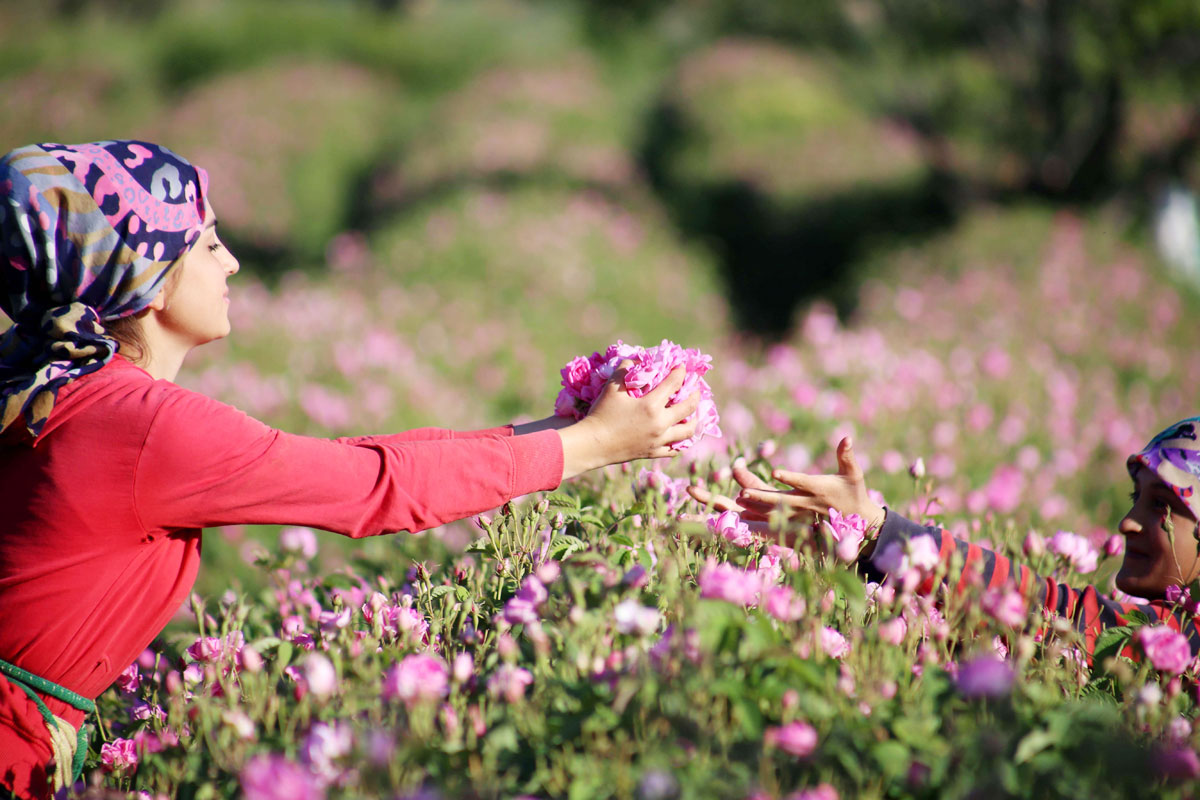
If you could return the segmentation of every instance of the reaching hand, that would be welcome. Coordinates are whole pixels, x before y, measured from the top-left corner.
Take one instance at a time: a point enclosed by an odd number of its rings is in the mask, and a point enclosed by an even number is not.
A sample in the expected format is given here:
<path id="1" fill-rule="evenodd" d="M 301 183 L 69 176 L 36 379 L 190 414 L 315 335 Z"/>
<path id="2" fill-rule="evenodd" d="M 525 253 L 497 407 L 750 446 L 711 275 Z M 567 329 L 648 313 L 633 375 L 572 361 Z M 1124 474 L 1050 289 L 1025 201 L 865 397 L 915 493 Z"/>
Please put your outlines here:
<path id="1" fill-rule="evenodd" d="M 776 490 L 766 486 L 750 486 L 738 479 L 743 488 L 735 501 L 748 512 L 764 516 L 773 509 L 782 507 L 796 514 L 804 513 L 826 515 L 831 507 L 844 515 L 856 514 L 864 518 L 870 526 L 880 526 L 885 518 L 885 509 L 870 498 L 863 474 L 854 456 L 852 440 L 847 436 L 841 440 L 837 449 L 838 473 L 833 475 L 814 475 L 777 469 L 772 474 L 775 479 L 791 487 L 791 490 Z"/>
<path id="2" fill-rule="evenodd" d="M 564 463 L 563 480 L 594 468 L 641 458 L 660 458 L 677 455 L 670 445 L 688 438 L 696 432 L 697 420 L 683 421 L 697 411 L 700 395 L 696 392 L 674 405 L 667 405 L 670 399 L 681 387 L 687 374 L 683 366 L 677 367 L 655 388 L 640 398 L 632 397 L 623 385 L 627 367 L 633 362 L 624 362 L 614 373 L 584 419 L 559 431 L 563 443 Z"/>

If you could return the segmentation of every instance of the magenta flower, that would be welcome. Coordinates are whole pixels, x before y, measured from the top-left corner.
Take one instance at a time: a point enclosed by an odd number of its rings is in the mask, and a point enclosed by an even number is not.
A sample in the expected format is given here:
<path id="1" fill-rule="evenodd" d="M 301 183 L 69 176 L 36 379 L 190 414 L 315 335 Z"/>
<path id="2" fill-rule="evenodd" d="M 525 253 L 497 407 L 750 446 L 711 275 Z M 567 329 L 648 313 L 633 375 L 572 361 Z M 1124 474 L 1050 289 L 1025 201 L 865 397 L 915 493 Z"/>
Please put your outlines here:
<path id="1" fill-rule="evenodd" d="M 818 734 L 813 726 L 801 721 L 794 721 L 781 726 L 770 726 L 765 730 L 764 743 L 767 747 L 774 747 L 798 758 L 805 758 L 814 751 L 818 742 Z"/>
<path id="2" fill-rule="evenodd" d="M 1004 696 L 1010 691 L 1014 678 L 1014 671 L 1007 662 L 990 655 L 983 655 L 959 665 L 956 684 L 960 693 L 967 697 L 989 697 L 994 698 Z"/>
<path id="3" fill-rule="evenodd" d="M 413 654 L 407 656 L 399 663 L 390 668 L 384 675 L 382 694 L 385 701 L 399 699 L 411 708 L 420 703 L 440 700 L 449 693 L 448 671 L 443 661 L 437 657 L 426 654 Z"/>
<path id="4" fill-rule="evenodd" d="M 245 764 L 239 777 L 245 800 L 322 800 L 324 793 L 316 776 L 306 769 L 281 756 L 259 755 Z"/>
<path id="5" fill-rule="evenodd" d="M 879 637 L 885 642 L 894 646 L 899 646 L 904 640 L 907 634 L 908 627 L 907 623 L 903 617 L 895 617 L 895 618 L 879 624 L 877 630 Z"/>
<path id="6" fill-rule="evenodd" d="M 1002 625 L 1012 628 L 1019 627 L 1025 623 L 1027 611 L 1025 598 L 1018 592 L 1010 586 L 999 590 L 989 590 L 984 593 L 981 602 L 981 606 L 986 613 Z"/>
<path id="7" fill-rule="evenodd" d="M 135 662 L 125 669 L 117 678 L 115 682 L 120 691 L 127 693 L 131 693 L 136 692 L 140 685 L 140 674 L 137 662 Z"/>
<path id="8" fill-rule="evenodd" d="M 1153 667 L 1158 670 L 1173 675 L 1178 675 L 1184 672 L 1192 660 L 1192 654 L 1186 636 L 1163 625 L 1140 627 L 1134 635 Z"/>
<path id="9" fill-rule="evenodd" d="M 517 703 L 524 698 L 526 689 L 533 681 L 532 675 L 527 669 L 515 667 L 510 664 L 504 664 L 489 678 L 487 686 L 489 694 L 495 697 L 503 697 L 508 703 Z"/>
<path id="10" fill-rule="evenodd" d="M 104 772 L 122 772 L 136 768 L 138 764 L 138 757 L 135 742 L 130 739 L 118 738 L 110 743 L 106 743 L 101 746 L 101 756 L 102 768 Z"/>
<path id="11" fill-rule="evenodd" d="M 764 584 L 761 577 L 755 570 L 744 570 L 730 564 L 717 562 L 710 558 L 698 576 L 698 581 L 702 597 L 719 599 L 743 606 L 755 606 L 758 602 Z"/>
<path id="12" fill-rule="evenodd" d="M 636 600 L 630 598 L 615 606 L 614 615 L 617 629 L 622 633 L 642 636 L 647 635 L 657 630 L 661 619 L 661 613 L 655 608 L 641 606 Z"/>
<path id="13" fill-rule="evenodd" d="M 836 659 L 840 659 L 850 652 L 850 645 L 842 634 L 834 629 L 827 626 L 821 630 L 819 637 L 822 650 L 830 657 Z"/>
<path id="14" fill-rule="evenodd" d="M 835 788 L 829 783 L 821 783 L 818 786 L 792 793 L 786 796 L 785 800 L 839 800 L 839 795 Z"/>
<path id="15" fill-rule="evenodd" d="M 299 671 L 299 683 L 305 691 L 320 699 L 327 698 L 336 691 L 338 683 L 338 677 L 333 664 L 326 656 L 318 652 L 312 652 L 304 660 Z"/>
<path id="16" fill-rule="evenodd" d="M 1076 572 L 1084 574 L 1093 572 L 1097 568 L 1098 553 L 1086 539 L 1071 532 L 1059 530 L 1051 539 L 1048 544 L 1048 549 L 1066 560 Z"/>
<path id="17" fill-rule="evenodd" d="M 624 379 L 625 388 L 633 397 L 641 397 L 655 388 L 678 366 L 685 368 L 685 381 L 669 402 L 676 403 L 698 392 L 700 396 L 700 403 L 696 413 L 697 429 L 694 436 L 673 445 L 674 449 L 684 450 L 706 436 L 721 438 L 719 420 L 711 389 L 703 377 L 710 369 L 711 357 L 693 349 L 685 349 L 665 339 L 659 345 L 646 348 L 627 345 L 620 341 L 608 348 L 604 355 L 595 352 L 588 358 L 580 356 L 573 359 L 561 370 L 563 388 L 555 402 L 555 414 L 582 420 L 622 360 L 630 359 L 633 363 L 626 372 Z"/>
<path id="18" fill-rule="evenodd" d="M 771 587 L 766 592 L 764 607 L 768 614 L 782 621 L 789 622 L 802 618 L 807 610 L 805 599 L 799 596 L 789 587 Z"/>
<path id="19" fill-rule="evenodd" d="M 729 510 L 716 515 L 710 515 L 706 522 L 709 531 L 715 535 L 719 536 L 739 547 L 748 547 L 755 541 L 747 524 L 741 520 L 740 515 L 735 511 Z"/>
<path id="20" fill-rule="evenodd" d="M 318 542 L 314 531 L 306 527 L 286 527 L 280 531 L 279 542 L 281 550 L 296 554 L 307 560 L 312 558 L 318 553 Z"/>
<path id="21" fill-rule="evenodd" d="M 1156 752 L 1154 760 L 1154 766 L 1157 772 L 1165 778 L 1178 782 L 1193 780 L 1200 776 L 1200 758 L 1192 748 L 1185 745 L 1166 747 Z"/>
<path id="22" fill-rule="evenodd" d="M 866 520 L 858 514 L 852 514 L 844 516 L 834 508 L 830 508 L 825 526 L 836 544 L 835 551 L 838 558 L 845 563 L 851 563 L 857 559 L 861 546 L 866 534 L 867 526 Z"/>

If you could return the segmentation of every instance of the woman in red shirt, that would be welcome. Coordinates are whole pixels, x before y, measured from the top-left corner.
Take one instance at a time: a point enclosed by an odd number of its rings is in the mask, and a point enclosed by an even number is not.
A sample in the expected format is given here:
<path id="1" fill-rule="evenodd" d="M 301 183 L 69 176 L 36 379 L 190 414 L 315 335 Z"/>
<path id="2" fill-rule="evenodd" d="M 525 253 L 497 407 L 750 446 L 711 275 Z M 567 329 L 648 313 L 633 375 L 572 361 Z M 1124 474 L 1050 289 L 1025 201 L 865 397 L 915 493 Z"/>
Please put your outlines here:
<path id="1" fill-rule="evenodd" d="M 86 747 L 79 734 L 90 703 L 156 636 L 190 592 L 199 562 L 202 527 L 246 523 L 306 524 L 354 537 L 420 530 L 485 511 L 522 494 L 548 489 L 586 470 L 631 459 L 674 455 L 669 445 L 693 435 L 696 398 L 666 406 L 684 378 L 681 369 L 640 400 L 626 394 L 615 375 L 587 417 L 573 425 L 560 418 L 473 432 L 424 429 L 398 434 L 326 440 L 287 434 L 172 382 L 190 349 L 230 333 L 228 280 L 240 266 L 217 236 L 217 221 L 207 197 L 207 174 L 165 148 L 145 142 L 112 141 L 80 145 L 41 144 L 20 148 L 0 158 L 0 309 L 15 323 L 0 336 L 0 610 L 0 786 L 21 798 L 45 798 L 77 776 Z"/>

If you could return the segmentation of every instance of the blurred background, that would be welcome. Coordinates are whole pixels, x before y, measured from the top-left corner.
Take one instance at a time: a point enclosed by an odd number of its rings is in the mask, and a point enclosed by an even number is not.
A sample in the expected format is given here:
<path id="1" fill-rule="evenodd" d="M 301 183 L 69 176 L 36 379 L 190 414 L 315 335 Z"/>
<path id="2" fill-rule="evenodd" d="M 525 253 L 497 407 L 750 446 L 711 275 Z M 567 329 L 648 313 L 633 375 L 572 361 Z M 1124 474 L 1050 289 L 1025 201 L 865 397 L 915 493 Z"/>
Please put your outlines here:
<path id="1" fill-rule="evenodd" d="M 31 142 L 139 138 L 160 142 L 209 170 L 223 237 L 243 263 L 233 289 L 234 336 L 195 353 L 180 380 L 284 429 L 327 436 L 419 426 L 481 427 L 551 412 L 561 364 L 619 339 L 651 345 L 664 337 L 711 352 L 726 439 L 690 459 L 698 475 L 738 454 L 770 456 L 800 470 L 828 467 L 828 442 L 855 431 L 884 492 L 913 494 L 904 468 L 920 455 L 936 483 L 925 508 L 965 526 L 993 514 L 1016 523 L 1101 533 L 1120 517 L 1124 456 L 1169 421 L 1200 410 L 1200 338 L 1194 320 L 1200 256 L 1194 189 L 1200 182 L 1200 4 L 1170 0 L 657 0 L 109 0 L 0 0 L 0 151 Z M 205 559 L 240 565 L 265 532 L 234 530 L 210 539 Z"/>

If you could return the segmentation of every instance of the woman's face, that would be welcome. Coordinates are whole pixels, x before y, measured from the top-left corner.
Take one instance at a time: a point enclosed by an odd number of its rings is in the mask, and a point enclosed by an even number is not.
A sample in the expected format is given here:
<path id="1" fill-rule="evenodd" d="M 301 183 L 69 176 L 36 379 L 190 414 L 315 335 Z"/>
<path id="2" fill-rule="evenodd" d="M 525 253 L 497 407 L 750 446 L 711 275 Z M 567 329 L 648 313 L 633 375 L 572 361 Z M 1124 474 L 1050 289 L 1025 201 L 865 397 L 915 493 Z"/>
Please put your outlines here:
<path id="1" fill-rule="evenodd" d="M 206 225 L 196 243 L 189 249 L 175 269 L 180 270 L 180 275 L 168 298 L 163 298 L 159 317 L 164 328 L 184 345 L 190 348 L 229 335 L 230 325 L 228 314 L 229 298 L 227 278 L 238 271 L 239 263 L 217 236 L 217 220 L 210 204 L 206 202 Z"/>
<path id="2" fill-rule="evenodd" d="M 1129 594 L 1149 599 L 1161 598 L 1169 585 L 1185 585 L 1200 575 L 1200 559 L 1195 535 L 1197 519 L 1170 487 L 1151 471 L 1141 466 L 1134 474 L 1133 505 L 1119 524 L 1119 530 L 1126 538 L 1124 561 L 1116 577 L 1116 587 Z M 1165 525 L 1169 518 L 1173 529 L 1173 543 Z"/>

